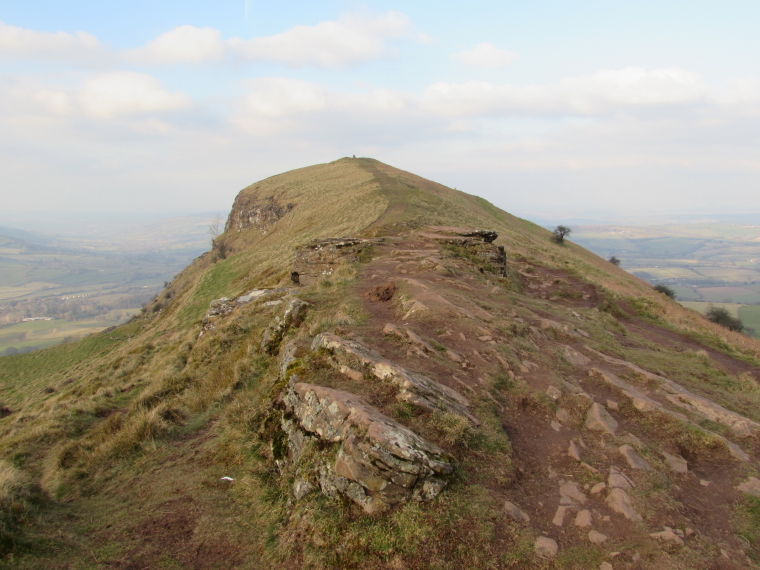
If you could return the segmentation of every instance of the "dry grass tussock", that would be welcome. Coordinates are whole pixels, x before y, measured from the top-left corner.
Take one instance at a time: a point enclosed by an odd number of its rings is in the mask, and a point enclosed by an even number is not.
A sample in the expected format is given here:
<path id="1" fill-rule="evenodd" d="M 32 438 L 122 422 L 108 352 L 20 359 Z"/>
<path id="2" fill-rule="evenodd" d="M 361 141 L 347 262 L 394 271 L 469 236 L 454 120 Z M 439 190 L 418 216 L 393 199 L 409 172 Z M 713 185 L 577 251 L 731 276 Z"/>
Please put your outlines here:
<path id="1" fill-rule="evenodd" d="M 18 532 L 21 525 L 34 508 L 39 499 L 38 489 L 32 478 L 5 460 L 0 460 L 0 556 L 12 546 L 13 538 Z"/>

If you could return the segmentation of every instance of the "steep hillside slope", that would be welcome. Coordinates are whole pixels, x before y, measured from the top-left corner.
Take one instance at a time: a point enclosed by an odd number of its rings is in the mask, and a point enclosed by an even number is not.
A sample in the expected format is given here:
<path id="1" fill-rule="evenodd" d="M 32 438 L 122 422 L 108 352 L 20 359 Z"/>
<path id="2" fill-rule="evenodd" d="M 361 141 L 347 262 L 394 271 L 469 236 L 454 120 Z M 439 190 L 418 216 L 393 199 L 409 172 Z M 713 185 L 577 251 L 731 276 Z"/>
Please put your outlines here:
<path id="1" fill-rule="evenodd" d="M 555 244 L 546 230 L 514 217 L 484 201 L 370 159 L 343 159 L 271 177 L 242 190 L 214 247 L 187 268 L 133 322 L 73 344 L 0 359 L 0 566 L 11 568 L 754 568 L 760 557 L 759 407 L 760 343 L 707 322 L 620 269 L 572 243 Z"/>

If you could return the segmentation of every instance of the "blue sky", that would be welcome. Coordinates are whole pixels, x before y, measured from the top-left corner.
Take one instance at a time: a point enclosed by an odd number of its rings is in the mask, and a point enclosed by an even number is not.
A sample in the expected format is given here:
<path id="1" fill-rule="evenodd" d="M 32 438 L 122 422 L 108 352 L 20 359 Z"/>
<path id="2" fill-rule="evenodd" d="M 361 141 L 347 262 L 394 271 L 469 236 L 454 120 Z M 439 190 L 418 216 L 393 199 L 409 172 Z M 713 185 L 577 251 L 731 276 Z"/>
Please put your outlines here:
<path id="1" fill-rule="evenodd" d="M 460 2 L 229 1 L 225 2 L 0 2 L 0 195 L 6 211 L 162 211 L 227 210 L 240 187 L 278 172 L 354 154 L 372 157 L 484 197 L 509 211 L 544 216 L 577 216 L 595 212 L 760 212 L 760 34 L 756 34 L 759 2 L 612 1 Z"/>

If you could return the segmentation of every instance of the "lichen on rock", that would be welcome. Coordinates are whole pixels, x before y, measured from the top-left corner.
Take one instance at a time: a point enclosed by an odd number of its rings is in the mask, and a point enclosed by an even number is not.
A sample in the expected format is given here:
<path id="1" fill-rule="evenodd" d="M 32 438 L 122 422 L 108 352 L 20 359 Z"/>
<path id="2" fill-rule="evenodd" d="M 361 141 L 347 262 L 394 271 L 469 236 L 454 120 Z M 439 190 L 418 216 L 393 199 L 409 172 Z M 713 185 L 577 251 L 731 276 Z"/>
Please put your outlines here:
<path id="1" fill-rule="evenodd" d="M 433 499 L 447 484 L 447 476 L 453 473 L 453 460 L 446 452 L 364 402 L 357 396 L 347 392 L 301 382 L 297 375 L 293 375 L 286 394 L 282 399 L 285 414 L 282 420 L 282 428 L 288 438 L 288 458 L 295 466 L 302 478 L 315 481 L 325 494 L 333 496 L 340 494 L 349 498 L 369 513 L 383 511 L 392 505 L 410 500 L 425 501 Z M 307 473 L 303 468 L 302 459 L 309 439 L 333 445 L 333 454 L 322 451 L 316 459 L 312 458 Z"/>

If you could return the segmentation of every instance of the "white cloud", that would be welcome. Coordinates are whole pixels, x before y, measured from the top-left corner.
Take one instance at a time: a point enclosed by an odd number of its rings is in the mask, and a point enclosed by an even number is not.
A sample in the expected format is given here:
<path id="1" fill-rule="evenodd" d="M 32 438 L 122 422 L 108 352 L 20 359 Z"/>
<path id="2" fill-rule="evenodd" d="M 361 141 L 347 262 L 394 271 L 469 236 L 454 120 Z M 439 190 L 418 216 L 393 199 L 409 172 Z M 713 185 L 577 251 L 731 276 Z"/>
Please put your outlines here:
<path id="1" fill-rule="evenodd" d="M 489 43 L 480 43 L 471 49 L 460 52 L 452 55 L 452 60 L 472 66 L 491 68 L 497 68 L 505 66 L 513 61 L 517 58 L 519 53 L 498 48 Z"/>
<path id="2" fill-rule="evenodd" d="M 104 51 L 100 42 L 92 35 L 82 31 L 77 31 L 73 35 L 65 32 L 47 33 L 13 26 L 0 22 L 0 57 L 31 57 L 43 59 L 62 60 L 74 60 L 91 59 L 103 55 Z"/>
<path id="3" fill-rule="evenodd" d="M 189 109 L 193 106 L 192 100 L 185 93 L 170 93 L 162 88 L 159 81 L 150 75 L 132 72 L 113 72 L 93 76 L 86 81 L 79 95 L 79 100 L 84 113 L 92 117 L 107 119 L 126 114 L 164 113 Z"/>
<path id="4" fill-rule="evenodd" d="M 386 40 L 411 36 L 413 32 L 413 28 L 407 16 L 398 12 L 390 11 L 384 14 L 369 16 L 362 14 L 347 14 L 334 21 L 321 22 L 313 26 L 297 26 L 280 34 L 248 40 L 233 38 L 227 42 L 232 49 L 249 60 L 264 61 L 275 61 L 291 66 L 313 65 L 327 67 L 336 67 L 353 65 L 364 61 L 394 54 Z"/>
<path id="5" fill-rule="evenodd" d="M 439 82 L 429 86 L 424 95 L 425 105 L 432 111 L 451 116 L 502 115 L 515 114 L 548 114 L 593 115 L 640 107 L 697 103 L 705 100 L 708 95 L 708 88 L 699 75 L 682 69 L 673 68 L 648 71 L 642 68 L 625 68 L 618 70 L 602 70 L 590 76 L 571 77 L 565 78 L 554 84 L 519 87 L 474 81 L 458 84 Z"/>
<path id="6" fill-rule="evenodd" d="M 248 92 L 245 98 L 246 111 L 255 116 L 269 118 L 276 118 L 323 110 L 327 107 L 326 91 L 318 85 L 299 80 L 280 77 L 264 77 L 248 81 L 246 85 Z"/>
<path id="7" fill-rule="evenodd" d="M 198 63 L 223 57 L 227 47 L 219 31 L 209 27 L 199 28 L 189 25 L 185 25 L 174 29 L 161 35 L 146 45 L 123 53 L 124 57 L 129 61 L 136 63 L 159 64 Z"/>

